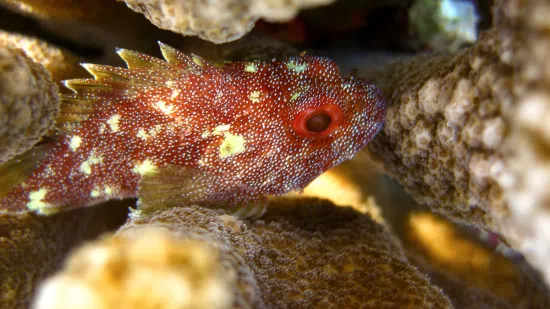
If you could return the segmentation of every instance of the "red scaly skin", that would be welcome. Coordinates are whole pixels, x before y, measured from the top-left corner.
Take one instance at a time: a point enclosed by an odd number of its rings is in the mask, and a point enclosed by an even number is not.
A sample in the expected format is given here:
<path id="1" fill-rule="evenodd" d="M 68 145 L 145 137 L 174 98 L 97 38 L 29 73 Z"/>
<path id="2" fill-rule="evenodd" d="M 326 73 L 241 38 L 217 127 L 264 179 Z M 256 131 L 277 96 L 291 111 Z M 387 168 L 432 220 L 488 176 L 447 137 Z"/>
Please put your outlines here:
<path id="1" fill-rule="evenodd" d="M 367 81 L 353 77 L 342 77 L 335 63 L 326 58 L 304 54 L 281 61 L 232 63 L 215 66 L 196 56 L 188 56 L 161 44 L 166 61 L 125 50 L 118 51 L 129 65 L 129 69 L 94 65 L 85 66 L 96 78 L 66 82 L 77 94 L 64 98 L 94 101 L 93 110 L 87 119 L 81 122 L 71 131 L 61 135 L 31 176 L 0 201 L 0 210 L 14 212 L 33 211 L 48 213 L 59 209 L 89 206 L 106 200 L 136 197 L 141 177 L 170 165 L 208 176 L 195 179 L 194 185 L 208 187 L 208 191 L 189 202 L 206 205 L 223 203 L 229 206 L 256 201 L 266 195 L 280 195 L 292 190 L 301 190 L 324 171 L 350 158 L 370 141 L 383 125 L 386 107 L 379 90 Z M 301 123 L 316 114 L 326 114 L 333 120 L 329 125 L 321 123 L 321 131 L 308 132 L 308 124 Z"/>

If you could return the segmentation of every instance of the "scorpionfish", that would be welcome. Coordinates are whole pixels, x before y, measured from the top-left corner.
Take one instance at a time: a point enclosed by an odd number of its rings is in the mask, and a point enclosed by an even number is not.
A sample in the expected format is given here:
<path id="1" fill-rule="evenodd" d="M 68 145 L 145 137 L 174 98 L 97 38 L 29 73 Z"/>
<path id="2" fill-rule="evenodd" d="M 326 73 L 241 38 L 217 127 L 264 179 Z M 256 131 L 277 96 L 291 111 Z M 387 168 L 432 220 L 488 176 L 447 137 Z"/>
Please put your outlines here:
<path id="1" fill-rule="evenodd" d="M 378 88 L 361 78 L 341 76 L 338 66 L 330 59 L 305 53 L 282 60 L 222 63 L 213 65 L 197 55 L 187 55 L 160 42 L 164 60 L 125 49 L 118 49 L 117 53 L 127 63 L 127 68 L 90 64 L 82 64 L 95 78 L 66 80 L 64 84 L 75 93 L 63 96 L 61 114 L 57 122 L 59 134 L 51 147 L 42 147 L 43 155 L 29 158 L 39 158 L 27 176 L 4 193 L 0 192 L 0 210 L 11 212 L 33 211 L 45 215 L 59 210 L 88 206 L 111 199 L 138 197 L 138 208 L 143 211 L 186 204 L 235 206 L 237 210 L 250 209 L 251 205 L 264 203 L 266 195 L 279 195 L 294 190 L 300 191 L 321 173 L 349 158 L 366 145 L 381 128 L 385 119 L 386 104 Z"/>

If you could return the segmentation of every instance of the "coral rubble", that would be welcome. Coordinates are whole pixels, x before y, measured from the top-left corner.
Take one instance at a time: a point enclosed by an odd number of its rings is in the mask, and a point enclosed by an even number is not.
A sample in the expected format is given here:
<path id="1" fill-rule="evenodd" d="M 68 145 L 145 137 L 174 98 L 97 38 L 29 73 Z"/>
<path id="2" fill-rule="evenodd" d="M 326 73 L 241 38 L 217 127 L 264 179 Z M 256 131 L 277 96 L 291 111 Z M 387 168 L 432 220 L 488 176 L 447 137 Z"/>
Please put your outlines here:
<path id="1" fill-rule="evenodd" d="M 29 149 L 54 126 L 54 122 L 59 112 L 59 106 L 60 100 L 57 87 L 48 71 L 41 65 L 35 62 L 21 50 L 5 46 L 0 46 L 0 163 L 4 162 L 11 158 L 24 152 Z"/>

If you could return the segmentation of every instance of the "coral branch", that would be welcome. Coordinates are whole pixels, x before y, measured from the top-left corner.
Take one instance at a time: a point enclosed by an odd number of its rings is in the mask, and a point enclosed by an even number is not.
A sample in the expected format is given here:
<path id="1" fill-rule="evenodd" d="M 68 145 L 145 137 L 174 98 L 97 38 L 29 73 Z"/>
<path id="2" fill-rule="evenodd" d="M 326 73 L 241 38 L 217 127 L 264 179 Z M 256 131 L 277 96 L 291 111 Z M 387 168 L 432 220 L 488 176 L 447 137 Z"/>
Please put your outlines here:
<path id="1" fill-rule="evenodd" d="M 189 264 L 179 264 L 168 258 L 158 258 L 158 250 L 151 249 L 162 245 L 138 247 L 145 227 L 163 229 L 176 237 L 163 243 L 169 247 L 181 242 L 200 241 L 200 246 L 214 247 L 222 259 L 217 261 L 226 267 L 225 273 L 236 274 L 236 282 L 231 287 L 235 308 L 352 308 L 361 306 L 365 308 L 451 308 L 448 299 L 422 275 L 408 263 L 401 249 L 386 228 L 368 217 L 348 208 L 337 207 L 328 202 L 312 199 L 280 199 L 271 202 L 264 218 L 255 222 L 240 221 L 219 211 L 196 207 L 167 209 L 144 217 L 135 217 L 111 240 L 104 240 L 84 248 L 73 256 L 63 271 L 46 284 L 37 302 L 37 309 L 53 308 L 41 305 L 49 297 L 57 297 L 56 308 L 65 308 L 67 296 L 58 294 L 67 280 L 82 288 L 89 299 L 100 299 L 106 304 L 112 295 L 124 303 L 134 303 L 138 297 L 143 297 L 141 304 L 145 304 L 160 292 L 166 302 L 154 308 L 168 308 L 175 294 L 163 293 L 165 287 L 161 283 L 167 280 L 167 268 L 177 268 L 169 273 L 178 274 L 189 268 Z M 124 289 L 124 285 L 135 273 L 148 270 L 154 281 L 145 285 L 148 291 Z M 111 267 L 107 261 L 126 255 L 126 267 Z M 73 265 L 94 265 L 93 274 L 84 267 L 77 268 Z M 114 306 L 96 306 L 95 308 L 121 308 L 121 302 Z M 159 252 L 177 252 L 176 248 L 164 248 Z M 84 254 L 101 249 L 102 254 Z M 216 278 L 216 272 L 210 272 L 209 278 Z M 178 276 L 179 280 L 184 280 L 190 276 Z M 85 307 L 71 306 L 76 309 Z"/>
<path id="2" fill-rule="evenodd" d="M 28 57 L 23 51 L 0 45 L 0 103 L 0 163 L 26 151 L 39 141 L 42 136 L 46 134 L 48 130 L 54 126 L 54 121 L 58 114 L 60 101 L 57 87 L 51 76 L 45 68 Z"/>
<path id="3" fill-rule="evenodd" d="M 453 218 L 499 232 L 515 248 L 523 252 L 532 263 L 545 273 L 546 279 L 550 282 L 550 270 L 547 266 L 550 250 L 547 236 L 550 223 L 550 121 L 550 93 L 548 89 L 550 70 L 548 59 L 550 42 L 549 25 L 543 12 L 550 12 L 550 4 L 546 1 L 503 1 L 495 6 L 495 27 L 482 35 L 474 46 L 453 55 L 437 55 L 419 56 L 389 65 L 371 79 L 381 86 L 390 105 L 384 130 L 369 146 L 370 150 L 382 160 L 387 170 L 404 185 L 417 201 Z"/>

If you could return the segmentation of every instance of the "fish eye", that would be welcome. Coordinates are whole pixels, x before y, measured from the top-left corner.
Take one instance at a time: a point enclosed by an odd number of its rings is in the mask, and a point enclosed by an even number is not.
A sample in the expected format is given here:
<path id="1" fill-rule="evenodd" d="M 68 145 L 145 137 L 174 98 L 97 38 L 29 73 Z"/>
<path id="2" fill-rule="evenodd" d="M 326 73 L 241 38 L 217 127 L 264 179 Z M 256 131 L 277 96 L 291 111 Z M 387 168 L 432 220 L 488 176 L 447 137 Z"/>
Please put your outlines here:
<path id="1" fill-rule="evenodd" d="M 293 121 L 293 129 L 300 135 L 308 137 L 321 137 L 329 135 L 331 133 L 341 125 L 343 121 L 343 112 L 338 106 L 331 104 L 318 107 L 310 107 L 300 112 Z"/>

